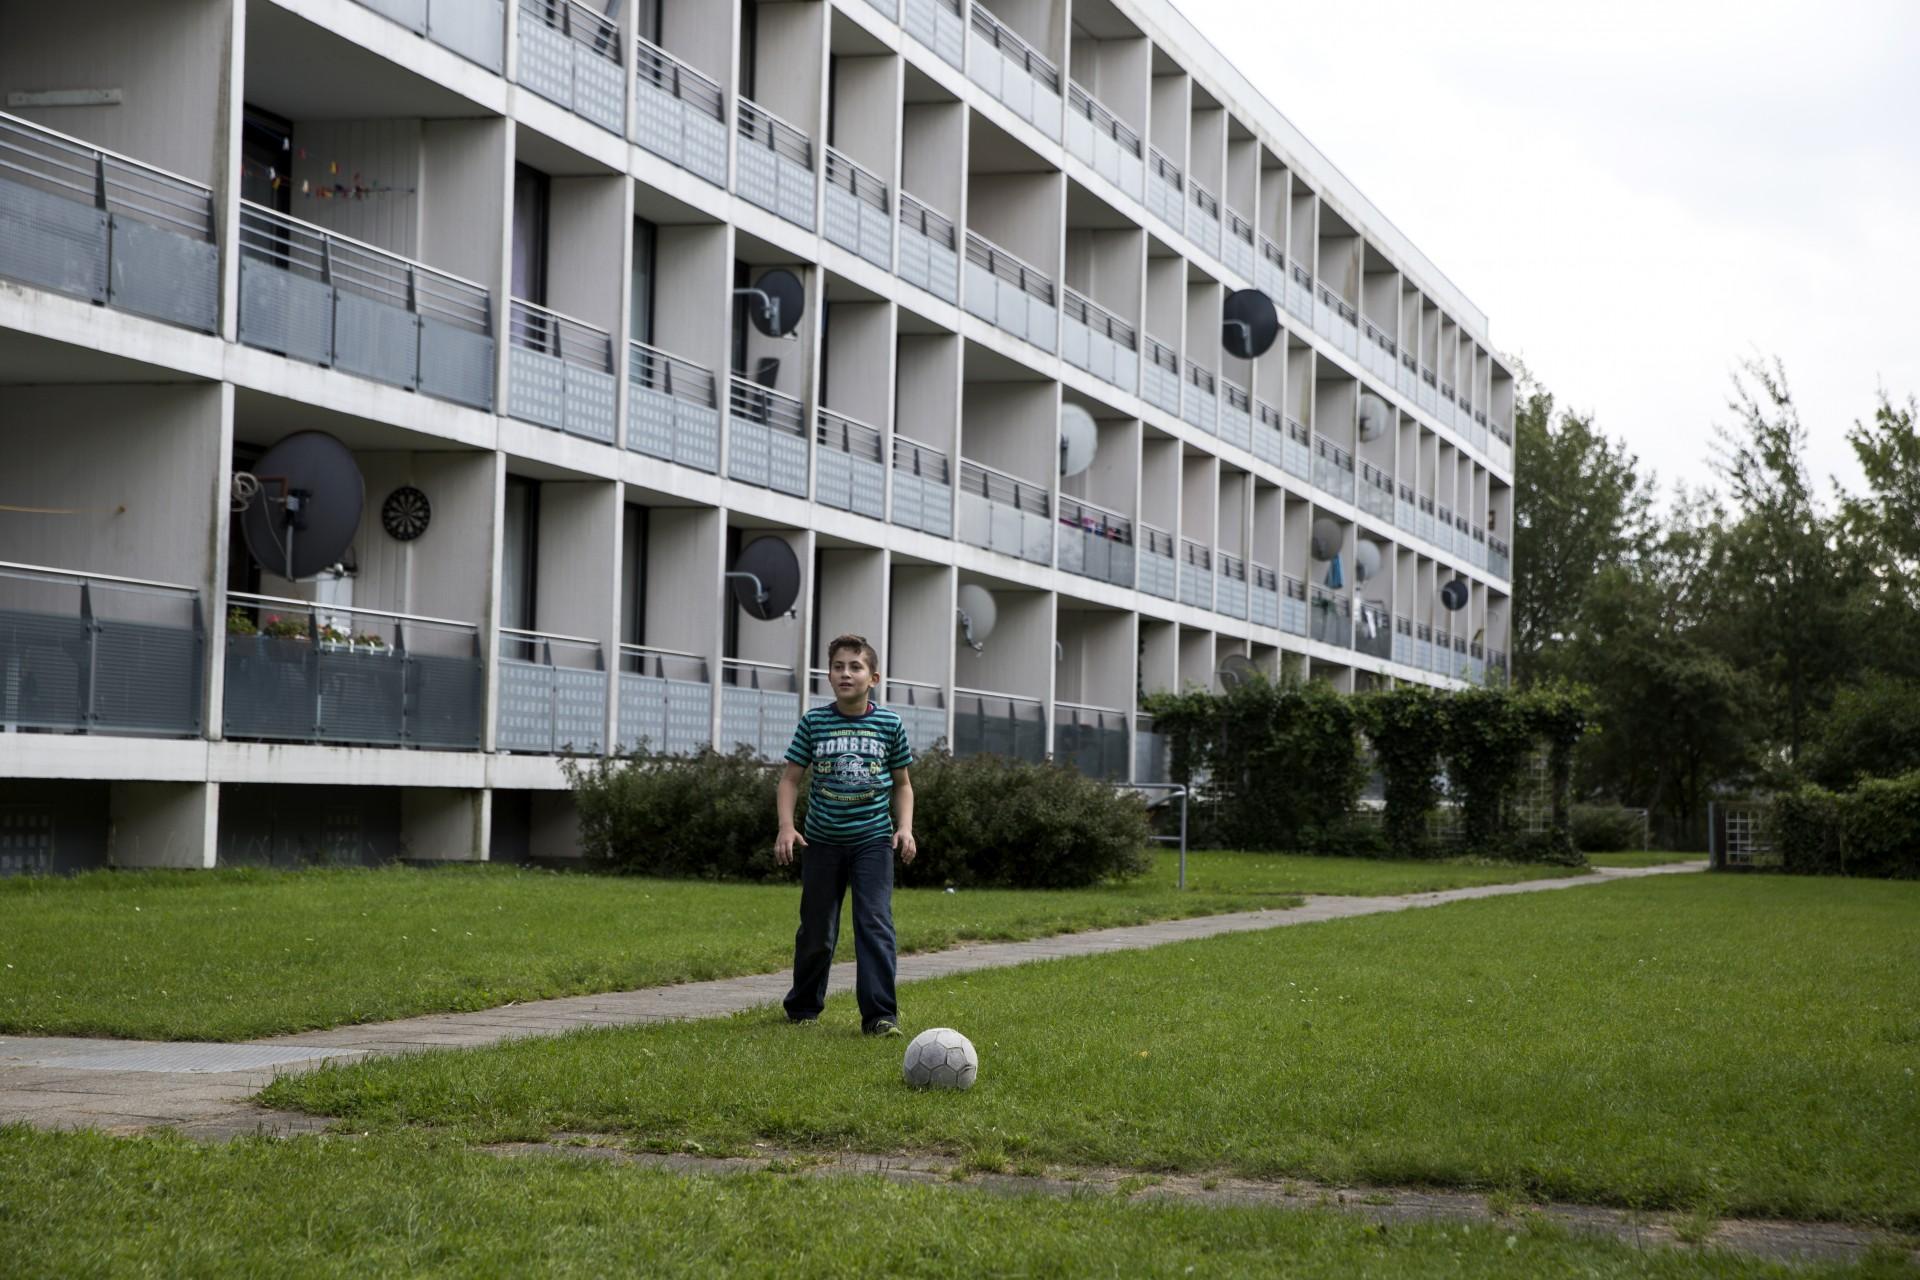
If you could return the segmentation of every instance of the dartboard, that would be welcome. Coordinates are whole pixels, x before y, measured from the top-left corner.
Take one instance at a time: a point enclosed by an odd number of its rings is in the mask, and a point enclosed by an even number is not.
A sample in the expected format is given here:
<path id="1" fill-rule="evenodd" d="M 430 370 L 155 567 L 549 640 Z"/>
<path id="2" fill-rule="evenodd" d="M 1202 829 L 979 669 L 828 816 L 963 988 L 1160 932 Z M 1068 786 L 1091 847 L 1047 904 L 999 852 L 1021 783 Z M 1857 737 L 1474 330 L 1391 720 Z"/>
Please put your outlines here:
<path id="1" fill-rule="evenodd" d="M 427 497 L 420 489 L 410 486 L 402 486 L 388 495 L 382 507 L 382 521 L 384 529 L 395 539 L 404 542 L 413 541 L 426 531 L 431 518 L 431 507 Z"/>

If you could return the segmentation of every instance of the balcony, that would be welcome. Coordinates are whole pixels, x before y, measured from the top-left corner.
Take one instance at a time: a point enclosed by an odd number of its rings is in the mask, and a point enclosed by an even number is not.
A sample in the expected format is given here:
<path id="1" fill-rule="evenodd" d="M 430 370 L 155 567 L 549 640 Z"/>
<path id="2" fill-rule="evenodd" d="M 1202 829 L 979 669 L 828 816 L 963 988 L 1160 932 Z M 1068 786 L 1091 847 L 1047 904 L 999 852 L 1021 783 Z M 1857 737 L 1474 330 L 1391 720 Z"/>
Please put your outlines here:
<path id="1" fill-rule="evenodd" d="M 1417 361 L 1411 353 L 1403 349 L 1399 351 L 1396 385 L 1402 396 L 1410 402 L 1417 404 L 1420 381 Z"/>
<path id="2" fill-rule="evenodd" d="M 625 109 L 625 79 L 620 57 L 621 40 L 617 22 L 574 0 L 519 0 L 517 75 L 520 85 L 617 135 L 623 132 Z"/>
<path id="3" fill-rule="evenodd" d="M 1435 546 L 1448 553 L 1454 552 L 1454 516 L 1450 508 L 1440 504 L 1435 509 L 1435 516 L 1431 536 Z"/>
<path id="4" fill-rule="evenodd" d="M 1137 545 L 1137 584 L 1140 591 L 1168 600 L 1174 600 L 1177 594 L 1176 553 L 1175 542 L 1171 534 L 1141 522 L 1138 526 Z"/>
<path id="5" fill-rule="evenodd" d="M 952 534 L 953 492 L 949 459 L 945 454 L 896 434 L 892 450 L 893 482 L 891 516 L 893 523 L 941 538 L 950 538 Z"/>
<path id="6" fill-rule="evenodd" d="M 1178 577 L 1180 603 L 1208 610 L 1213 610 L 1215 589 L 1211 549 L 1206 545 L 1182 537 L 1180 548 L 1180 565 Z"/>
<path id="7" fill-rule="evenodd" d="M 663 649 L 623 644 L 619 648 L 620 669 L 618 690 L 616 750 L 657 756 L 694 754 L 711 745 L 712 692 L 708 662 L 704 656 Z"/>
<path id="8" fill-rule="evenodd" d="M 1487 451 L 1490 464 L 1497 469 L 1510 472 L 1513 464 L 1513 438 L 1510 431 L 1496 421 L 1489 426 L 1490 438 Z"/>
<path id="9" fill-rule="evenodd" d="M 634 340 L 629 346 L 628 382 L 629 398 L 626 445 L 630 450 L 710 473 L 719 470 L 719 415 L 716 380 L 711 370 Z"/>
<path id="10" fill-rule="evenodd" d="M 971 7 L 971 34 L 967 68 L 969 78 L 1056 143 L 1061 140 L 1062 118 L 1059 70 L 995 17 L 979 0 L 973 0 Z"/>
<path id="11" fill-rule="evenodd" d="M 880 429 L 822 408 L 816 416 L 815 498 L 821 504 L 879 520 L 885 519 L 885 475 L 883 435 Z"/>
<path id="12" fill-rule="evenodd" d="M 1256 287 L 1266 294 L 1279 307 L 1286 306 L 1288 270 L 1285 254 L 1273 240 L 1263 234 L 1257 237 L 1257 259 L 1254 265 L 1253 279 Z"/>
<path id="13" fill-rule="evenodd" d="M 219 272 L 211 191 L 204 186 L 96 148 L 11 115 L 0 113 L 0 254 L 0 277 L 202 332 L 213 333 L 218 328 Z"/>
<path id="14" fill-rule="evenodd" d="M 1139 384 L 1138 336 L 1134 327 L 1070 289 L 1062 289 L 1063 315 L 1061 331 L 1061 355 L 1067 362 L 1129 393 L 1135 392 Z"/>
<path id="15" fill-rule="evenodd" d="M 1419 368 L 1420 381 L 1417 389 L 1416 402 L 1419 408 L 1438 421 L 1438 385 L 1436 376 L 1430 367 L 1422 363 Z"/>
<path id="16" fill-rule="evenodd" d="M 1393 619 L 1393 635 L 1391 645 L 1390 660 L 1399 664 L 1409 666 L 1415 665 L 1414 632 L 1412 620 L 1404 615 L 1395 615 Z"/>
<path id="17" fill-rule="evenodd" d="M 524 421 L 609 445 L 615 441 L 617 418 L 612 336 L 603 329 L 514 297 L 510 302 L 508 366 L 508 415 Z"/>
<path id="18" fill-rule="evenodd" d="M 1210 435 L 1219 434 L 1219 400 L 1215 374 L 1189 359 L 1181 390 L 1181 418 L 1188 424 Z"/>
<path id="19" fill-rule="evenodd" d="M 1281 626 L 1281 604 L 1279 576 L 1273 568 L 1250 561 L 1251 577 L 1248 619 L 1255 624 L 1277 629 Z"/>
<path id="20" fill-rule="evenodd" d="M 740 197 L 785 220 L 811 231 L 814 227 L 814 191 L 816 179 L 812 141 L 806 133 L 742 96 L 737 103 L 736 129 L 738 138 L 734 192 Z"/>
<path id="21" fill-rule="evenodd" d="M 728 431 L 728 473 L 730 479 L 803 498 L 807 496 L 808 452 L 803 405 L 799 400 L 736 375 L 730 380 L 730 413 Z"/>
<path id="22" fill-rule="evenodd" d="M 1508 674 L 1508 654 L 1500 649 L 1489 648 L 1486 652 L 1486 667 L 1485 674 L 1486 684 L 1505 684 Z"/>
<path id="23" fill-rule="evenodd" d="M 1376 600 L 1362 600 L 1356 612 L 1354 635 L 1354 647 L 1359 653 L 1381 659 L 1389 659 L 1392 654 L 1393 633 L 1391 616 L 1385 604 Z"/>
<path id="24" fill-rule="evenodd" d="M 636 90 L 632 137 L 636 145 L 720 187 L 726 186 L 728 141 L 725 120 L 725 95 L 719 85 L 645 39 L 636 39 Z"/>
<path id="25" fill-rule="evenodd" d="M 1155 730 L 1153 716 L 1138 713 L 1135 717 L 1134 761 L 1134 781 L 1142 783 L 1166 783 L 1170 781 L 1170 748 L 1165 735 Z"/>
<path id="26" fill-rule="evenodd" d="M 1043 763 L 1047 754 L 1046 728 L 1043 704 L 1036 700 L 1014 695 L 956 688 L 954 702 L 954 753 L 959 756 L 994 754 L 1035 763 Z"/>
<path id="27" fill-rule="evenodd" d="M 1467 637 L 1463 635 L 1455 635 L 1452 642 L 1453 654 L 1451 673 L 1456 679 L 1467 680 L 1471 678 L 1471 660 Z"/>
<path id="28" fill-rule="evenodd" d="M 965 308 L 971 314 L 1050 353 L 1055 350 L 1057 322 L 1054 285 L 1047 275 L 970 230 L 966 236 Z"/>
<path id="29" fill-rule="evenodd" d="M 879 177 L 829 146 L 826 150 L 826 179 L 824 213 L 825 238 L 885 271 L 892 270 L 892 216 L 889 186 Z"/>
<path id="30" fill-rule="evenodd" d="M 954 223 L 903 191 L 899 199 L 900 242 L 896 273 L 900 278 L 952 304 L 959 302 L 959 267 Z"/>
<path id="31" fill-rule="evenodd" d="M 1136 579 L 1133 526 L 1129 518 L 1063 494 L 1059 499 L 1058 566 L 1061 570 L 1125 588 L 1132 588 Z"/>
<path id="32" fill-rule="evenodd" d="M 1432 544 L 1439 545 L 1438 526 L 1435 499 L 1423 496 L 1418 499 L 1417 519 L 1414 528 L 1417 535 Z"/>
<path id="33" fill-rule="evenodd" d="M 1397 486 L 1394 521 L 1398 527 L 1409 532 L 1417 532 L 1419 525 L 1419 510 L 1411 483 L 1400 482 Z"/>
<path id="34" fill-rule="evenodd" d="M 1311 639 L 1341 648 L 1352 648 L 1354 643 L 1353 611 L 1350 597 L 1314 583 L 1310 588 Z"/>
<path id="35" fill-rule="evenodd" d="M 1053 530 L 1047 490 L 962 458 L 961 467 L 959 538 L 962 542 L 1040 564 L 1052 564 Z"/>
<path id="36" fill-rule="evenodd" d="M 1301 324 L 1312 326 L 1315 322 L 1315 310 L 1314 306 L 1315 286 L 1312 274 L 1298 262 L 1290 262 L 1288 266 L 1284 306 Z"/>
<path id="37" fill-rule="evenodd" d="M 1149 146 L 1147 152 L 1146 204 L 1148 211 L 1177 232 L 1185 232 L 1186 204 L 1184 179 L 1180 169 L 1172 161 L 1156 148 Z"/>
<path id="38" fill-rule="evenodd" d="M 247 202 L 241 202 L 239 340 L 247 345 L 485 410 L 492 408 L 495 353 L 489 294 L 483 287 Z"/>
<path id="39" fill-rule="evenodd" d="M 1398 366 L 1397 344 L 1387 333 L 1368 319 L 1362 318 L 1361 326 L 1360 362 L 1363 368 L 1388 385 L 1394 385 L 1395 371 Z"/>
<path id="40" fill-rule="evenodd" d="M 1428 623 L 1420 622 L 1415 624 L 1411 652 L 1411 665 L 1418 669 L 1427 670 L 1434 670 L 1434 650 L 1432 626 Z"/>
<path id="41" fill-rule="evenodd" d="M 1115 709 L 1055 701 L 1054 756 L 1056 762 L 1070 765 L 1086 777 L 1115 782 L 1127 781 L 1129 774 L 1127 712 Z"/>
<path id="42" fill-rule="evenodd" d="M 916 754 L 921 754 L 947 738 L 945 694 L 939 685 L 889 677 L 884 686 L 885 705 L 900 716 L 907 732 L 909 743 Z"/>
<path id="43" fill-rule="evenodd" d="M 1312 484 L 1327 493 L 1353 503 L 1356 497 L 1355 466 L 1352 454 L 1325 437 L 1315 434 L 1313 440 Z"/>
<path id="44" fill-rule="evenodd" d="M 1486 684 L 1486 666 L 1481 644 L 1477 641 L 1470 641 L 1468 648 L 1468 672 L 1467 679 L 1474 684 Z"/>
<path id="45" fill-rule="evenodd" d="M 1471 528 L 1472 543 L 1471 550 L 1472 563 L 1483 570 L 1488 569 L 1489 551 L 1486 531 L 1477 525 Z"/>
<path id="46" fill-rule="evenodd" d="M 1145 360 L 1142 366 L 1140 393 L 1144 400 L 1170 414 L 1179 415 L 1181 403 L 1181 382 L 1179 357 L 1172 347 L 1149 335 L 1145 339 Z"/>
<path id="47" fill-rule="evenodd" d="M 1503 580 L 1511 580 L 1511 552 L 1507 543 L 1499 538 L 1489 535 L 1487 541 L 1488 554 L 1486 567 L 1491 576 Z"/>
<path id="48" fill-rule="evenodd" d="M 1300 579 L 1285 575 L 1282 579 L 1280 607 L 1280 630 L 1303 637 L 1308 634 L 1309 624 L 1308 592 L 1306 584 Z"/>
<path id="49" fill-rule="evenodd" d="M 1245 620 L 1249 617 L 1249 596 L 1245 561 L 1240 558 L 1223 552 L 1217 557 L 1215 611 L 1229 617 Z"/>
<path id="50" fill-rule="evenodd" d="M 1315 330 L 1349 356 L 1359 359 L 1358 316 L 1354 307 L 1324 283 L 1318 286 L 1314 318 Z"/>
<path id="51" fill-rule="evenodd" d="M 1196 180 L 1188 180 L 1188 195 L 1190 206 L 1187 211 L 1186 231 L 1196 246 L 1213 259 L 1220 260 L 1222 256 L 1222 235 L 1220 206 L 1217 197 Z"/>
<path id="52" fill-rule="evenodd" d="M 793 669 L 779 664 L 738 659 L 723 659 L 722 666 L 720 750 L 730 752 L 743 745 L 763 760 L 781 761 L 790 743 L 801 713 L 799 685 Z"/>
<path id="53" fill-rule="evenodd" d="M 1070 82 L 1068 86 L 1065 140 L 1067 150 L 1096 171 L 1109 183 L 1136 201 L 1143 200 L 1144 163 L 1141 139 L 1080 85 Z"/>
<path id="54" fill-rule="evenodd" d="M 608 679 L 601 645 L 593 640 L 501 627 L 496 745 L 501 752 L 594 755 L 603 753 Z"/>
<path id="55" fill-rule="evenodd" d="M 230 739 L 470 750 L 481 747 L 485 676 L 477 625 L 262 595 L 229 593 L 225 659 L 223 732 Z"/>
<path id="56" fill-rule="evenodd" d="M 48 732 L 126 736 L 199 737 L 203 728 L 205 626 L 199 591 L 189 587 L 0 562 L 0 732 Z"/>
<path id="57" fill-rule="evenodd" d="M 1242 278 L 1250 281 L 1254 279 L 1256 267 L 1253 226 L 1250 221 L 1229 207 L 1225 212 L 1225 235 L 1222 245 L 1222 259 L 1230 271 Z"/>
<path id="58" fill-rule="evenodd" d="M 965 27 L 962 17 L 961 0 L 905 0 L 902 29 L 956 69 L 962 68 L 965 48 Z"/>
<path id="59" fill-rule="evenodd" d="M 1221 393 L 1216 432 L 1222 441 L 1246 451 L 1252 451 L 1252 398 L 1246 389 L 1222 377 L 1219 381 Z"/>
<path id="60" fill-rule="evenodd" d="M 1358 463 L 1358 506 L 1390 527 L 1394 522 L 1395 510 L 1394 483 L 1392 477 L 1375 465 L 1363 460 Z"/>
<path id="61" fill-rule="evenodd" d="M 363 6 L 390 18 L 411 30 L 496 73 L 504 68 L 505 0 L 359 0 Z"/>

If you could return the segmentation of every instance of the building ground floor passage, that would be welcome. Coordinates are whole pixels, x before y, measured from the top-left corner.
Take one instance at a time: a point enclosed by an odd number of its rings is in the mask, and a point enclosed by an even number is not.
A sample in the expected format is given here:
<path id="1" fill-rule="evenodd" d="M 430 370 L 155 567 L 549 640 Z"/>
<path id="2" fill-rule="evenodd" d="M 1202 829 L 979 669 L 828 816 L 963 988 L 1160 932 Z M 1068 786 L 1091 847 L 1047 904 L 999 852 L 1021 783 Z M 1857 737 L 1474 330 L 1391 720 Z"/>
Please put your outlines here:
<path id="1" fill-rule="evenodd" d="M 579 851 L 567 768 L 615 753 L 744 749 L 777 761 L 801 712 L 827 700 L 828 641 L 855 633 L 880 650 L 878 702 L 900 713 L 915 747 L 1056 760 L 1118 785 L 1165 782 L 1166 746 L 1141 706 L 1149 695 L 1290 670 L 1350 691 L 1409 681 L 1452 687 L 1504 679 L 1509 630 L 1515 378 L 1475 308 L 1161 0 L 813 0 L 612 4 L 543 0 L 100 0 L 92 22 L 24 0 L 0 2 L 0 875 L 123 866 L 562 858 Z"/>

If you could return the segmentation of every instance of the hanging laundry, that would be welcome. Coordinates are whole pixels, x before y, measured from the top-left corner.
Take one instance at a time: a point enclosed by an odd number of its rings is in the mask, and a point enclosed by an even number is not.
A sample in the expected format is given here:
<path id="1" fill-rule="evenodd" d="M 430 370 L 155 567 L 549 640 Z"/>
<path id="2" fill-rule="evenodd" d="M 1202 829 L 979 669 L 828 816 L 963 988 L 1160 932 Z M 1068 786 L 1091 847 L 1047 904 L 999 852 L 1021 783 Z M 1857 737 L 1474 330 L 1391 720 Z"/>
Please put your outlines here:
<path id="1" fill-rule="evenodd" d="M 1344 585 L 1344 576 L 1341 555 L 1336 552 L 1331 558 L 1325 579 L 1325 586 L 1334 589 L 1341 589 Z"/>

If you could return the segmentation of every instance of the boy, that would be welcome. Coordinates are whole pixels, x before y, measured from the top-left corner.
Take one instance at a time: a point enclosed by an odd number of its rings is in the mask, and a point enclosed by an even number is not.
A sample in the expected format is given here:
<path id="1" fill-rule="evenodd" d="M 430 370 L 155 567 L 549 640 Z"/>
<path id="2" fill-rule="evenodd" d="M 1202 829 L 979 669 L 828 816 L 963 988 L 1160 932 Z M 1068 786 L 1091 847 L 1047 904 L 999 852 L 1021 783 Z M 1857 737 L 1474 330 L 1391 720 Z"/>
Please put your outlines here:
<path id="1" fill-rule="evenodd" d="M 783 1002 L 788 1019 L 797 1023 L 814 1023 L 822 1011 L 838 932 L 841 902 L 851 882 L 856 962 L 856 994 L 865 1034 L 901 1037 L 895 996 L 896 952 L 891 912 L 892 852 L 898 850 L 903 864 L 910 864 L 918 851 L 912 834 L 913 796 L 908 769 L 913 759 L 901 718 L 869 698 L 879 679 L 877 650 L 862 636 L 842 635 L 829 643 L 828 662 L 835 703 L 805 712 L 797 726 L 778 787 L 776 861 L 785 866 L 803 848 L 801 918 L 796 936 L 793 987 Z M 811 773 L 804 835 L 794 830 L 793 817 L 799 783 Z"/>

